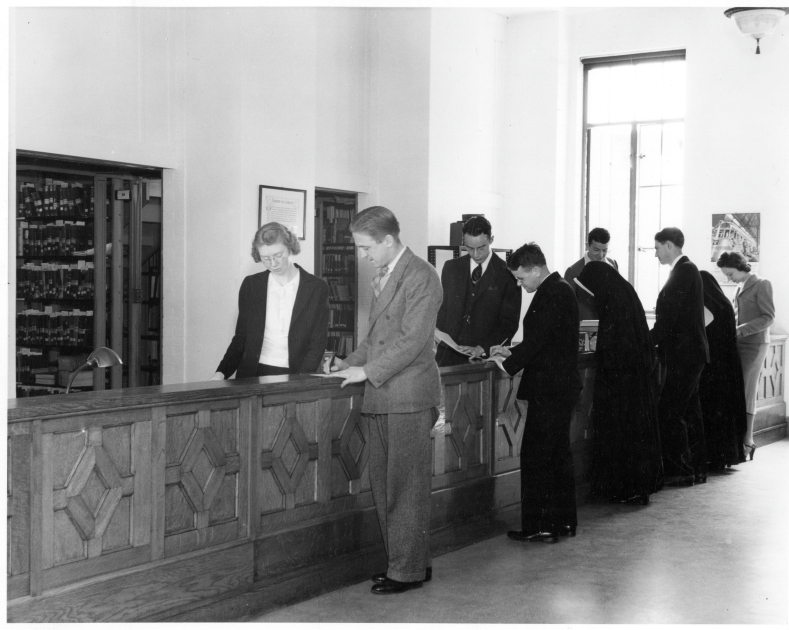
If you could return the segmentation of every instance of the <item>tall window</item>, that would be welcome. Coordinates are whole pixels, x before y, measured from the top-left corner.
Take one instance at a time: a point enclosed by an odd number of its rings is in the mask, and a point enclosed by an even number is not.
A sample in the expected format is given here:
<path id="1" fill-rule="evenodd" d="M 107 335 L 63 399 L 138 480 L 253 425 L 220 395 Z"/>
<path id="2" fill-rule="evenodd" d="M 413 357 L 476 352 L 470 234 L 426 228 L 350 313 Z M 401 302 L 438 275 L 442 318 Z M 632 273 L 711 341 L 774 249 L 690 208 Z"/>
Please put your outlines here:
<path id="1" fill-rule="evenodd" d="M 682 211 L 684 112 L 685 108 L 685 51 L 672 51 L 660 53 L 584 60 L 585 202 L 586 231 L 594 227 L 604 227 L 612 233 L 611 253 L 618 260 L 620 271 L 634 285 L 646 310 L 654 309 L 658 292 L 668 275 L 668 269 L 660 266 L 654 256 L 654 234 L 665 226 L 681 227 Z"/>

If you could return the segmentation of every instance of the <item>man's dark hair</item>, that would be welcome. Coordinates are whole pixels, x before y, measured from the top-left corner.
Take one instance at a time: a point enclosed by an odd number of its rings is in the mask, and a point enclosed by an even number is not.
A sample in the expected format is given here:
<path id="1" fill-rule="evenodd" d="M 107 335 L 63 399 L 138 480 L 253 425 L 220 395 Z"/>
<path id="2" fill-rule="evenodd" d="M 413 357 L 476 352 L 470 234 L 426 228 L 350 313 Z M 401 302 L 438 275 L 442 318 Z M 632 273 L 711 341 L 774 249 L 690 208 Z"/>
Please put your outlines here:
<path id="1" fill-rule="evenodd" d="M 605 228 L 597 227 L 588 232 L 587 244 L 591 245 L 592 241 L 595 241 L 601 244 L 607 244 L 610 240 L 610 234 Z"/>
<path id="2" fill-rule="evenodd" d="M 677 248 L 682 249 L 685 241 L 683 233 L 679 228 L 671 227 L 666 227 L 655 234 L 654 240 L 662 244 L 664 244 L 669 241 L 673 243 Z"/>
<path id="3" fill-rule="evenodd" d="M 463 225 L 462 229 L 462 233 L 474 237 L 484 234 L 491 238 L 492 230 L 490 222 L 482 216 L 474 216 L 466 221 Z"/>
<path id="4" fill-rule="evenodd" d="M 536 266 L 545 267 L 547 264 L 544 254 L 538 244 L 530 242 L 517 249 L 510 257 L 507 264 L 510 270 L 516 271 L 523 266 L 527 271 Z"/>
<path id="5" fill-rule="evenodd" d="M 366 234 L 378 243 L 382 242 L 387 235 L 391 235 L 396 242 L 400 242 L 399 238 L 400 228 L 399 223 L 395 215 L 389 209 L 382 206 L 373 206 L 363 210 L 352 218 L 349 228 L 352 233 L 362 233 Z"/>

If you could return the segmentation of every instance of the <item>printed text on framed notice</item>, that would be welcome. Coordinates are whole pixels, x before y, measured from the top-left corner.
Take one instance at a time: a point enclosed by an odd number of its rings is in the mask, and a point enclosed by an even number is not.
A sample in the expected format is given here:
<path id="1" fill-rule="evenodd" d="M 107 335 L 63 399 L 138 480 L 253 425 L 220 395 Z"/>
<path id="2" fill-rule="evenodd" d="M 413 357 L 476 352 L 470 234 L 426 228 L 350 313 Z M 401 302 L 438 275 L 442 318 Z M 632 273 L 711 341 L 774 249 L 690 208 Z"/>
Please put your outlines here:
<path id="1" fill-rule="evenodd" d="M 292 232 L 301 240 L 305 240 L 306 202 L 306 190 L 293 189 L 261 185 L 259 199 L 259 227 L 270 222 L 277 222 L 288 228 Z"/>

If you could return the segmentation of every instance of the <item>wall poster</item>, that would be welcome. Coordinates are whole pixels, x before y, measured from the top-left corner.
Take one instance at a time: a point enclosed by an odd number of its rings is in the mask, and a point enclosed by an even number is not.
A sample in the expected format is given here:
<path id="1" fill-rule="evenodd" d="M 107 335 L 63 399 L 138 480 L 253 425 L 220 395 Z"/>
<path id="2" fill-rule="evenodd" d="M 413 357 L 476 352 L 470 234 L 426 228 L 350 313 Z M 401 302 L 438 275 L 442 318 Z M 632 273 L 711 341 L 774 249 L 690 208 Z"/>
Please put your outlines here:
<path id="1" fill-rule="evenodd" d="M 301 240 L 305 240 L 306 204 L 306 190 L 293 189 L 261 185 L 259 196 L 259 227 L 270 222 L 277 222 L 283 225 L 293 232 Z"/>
<path id="2" fill-rule="evenodd" d="M 711 245 L 711 251 L 712 273 L 721 285 L 733 285 L 715 264 L 722 253 L 735 251 L 741 254 L 749 261 L 753 272 L 758 272 L 760 256 L 760 213 L 730 213 L 726 214 L 712 214 Z"/>

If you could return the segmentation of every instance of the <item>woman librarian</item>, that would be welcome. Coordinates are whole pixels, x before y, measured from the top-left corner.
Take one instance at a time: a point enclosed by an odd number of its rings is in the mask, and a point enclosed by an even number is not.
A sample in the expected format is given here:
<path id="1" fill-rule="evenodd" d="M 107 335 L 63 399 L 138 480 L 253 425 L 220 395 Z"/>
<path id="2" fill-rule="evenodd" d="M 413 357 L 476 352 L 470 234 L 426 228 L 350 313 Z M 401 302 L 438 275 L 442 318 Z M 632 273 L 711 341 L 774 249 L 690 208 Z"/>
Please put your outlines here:
<path id="1" fill-rule="evenodd" d="M 239 311 L 235 334 L 212 380 L 225 379 L 236 373 L 237 378 L 318 372 L 327 343 L 329 315 L 328 286 L 325 281 L 309 273 L 291 261 L 290 257 L 299 253 L 300 245 L 295 235 L 279 223 L 271 222 L 258 229 L 252 242 L 252 258 L 266 267 L 265 271 L 245 277 L 239 292 Z"/>
<path id="2" fill-rule="evenodd" d="M 721 255 L 716 264 L 729 280 L 740 284 L 734 299 L 734 307 L 737 319 L 737 347 L 741 358 L 744 377 L 747 408 L 747 429 L 743 440 L 746 453 L 752 461 L 756 447 L 753 438 L 753 430 L 759 374 L 768 350 L 770 338 L 769 329 L 774 320 L 775 312 L 772 287 L 770 281 L 759 277 L 755 273 L 751 273 L 751 267 L 743 256 L 736 252 L 728 252 Z"/>

